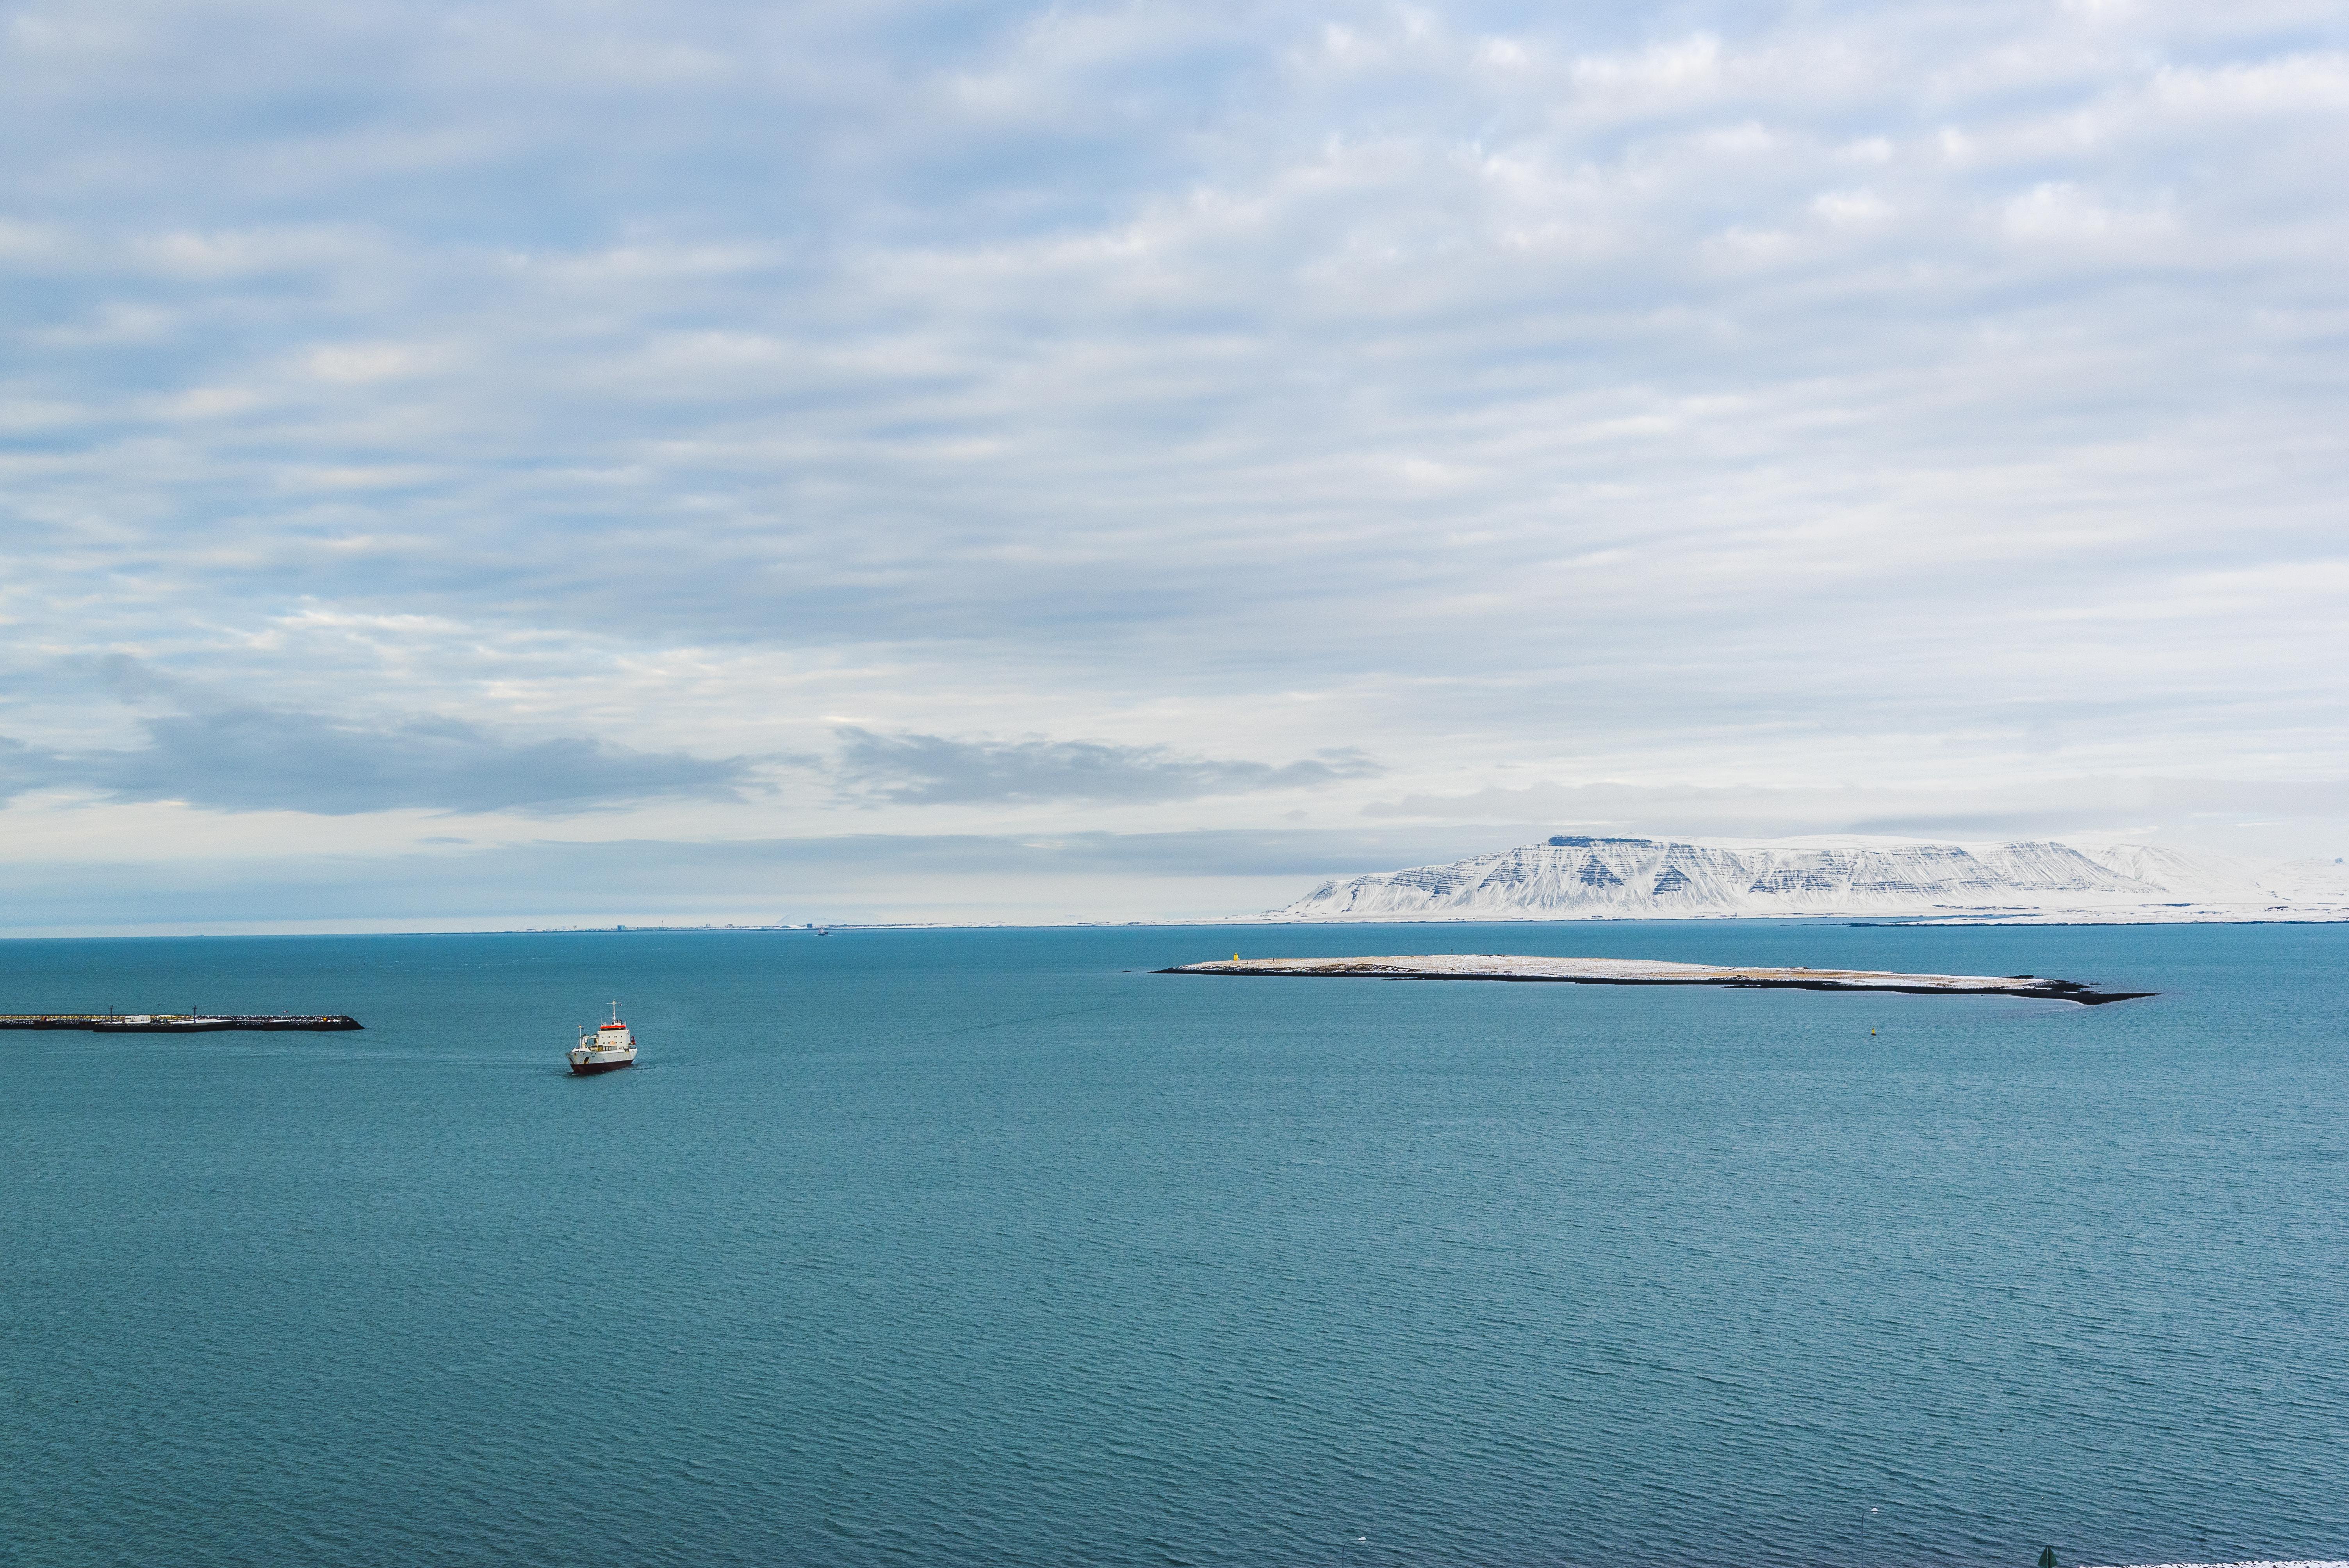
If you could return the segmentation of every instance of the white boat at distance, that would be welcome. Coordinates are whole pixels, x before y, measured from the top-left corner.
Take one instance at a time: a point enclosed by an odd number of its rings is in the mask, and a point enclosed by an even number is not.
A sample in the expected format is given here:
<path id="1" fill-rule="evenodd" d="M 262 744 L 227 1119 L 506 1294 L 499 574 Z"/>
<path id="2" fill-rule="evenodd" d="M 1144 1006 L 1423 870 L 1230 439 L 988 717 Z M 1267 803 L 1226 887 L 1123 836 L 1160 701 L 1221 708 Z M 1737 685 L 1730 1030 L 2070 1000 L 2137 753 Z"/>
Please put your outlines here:
<path id="1" fill-rule="evenodd" d="M 636 1047 L 631 1029 L 617 1017 L 616 1000 L 611 1021 L 581 1034 L 576 1046 L 567 1054 L 573 1074 L 585 1076 L 632 1066 L 636 1058 Z"/>

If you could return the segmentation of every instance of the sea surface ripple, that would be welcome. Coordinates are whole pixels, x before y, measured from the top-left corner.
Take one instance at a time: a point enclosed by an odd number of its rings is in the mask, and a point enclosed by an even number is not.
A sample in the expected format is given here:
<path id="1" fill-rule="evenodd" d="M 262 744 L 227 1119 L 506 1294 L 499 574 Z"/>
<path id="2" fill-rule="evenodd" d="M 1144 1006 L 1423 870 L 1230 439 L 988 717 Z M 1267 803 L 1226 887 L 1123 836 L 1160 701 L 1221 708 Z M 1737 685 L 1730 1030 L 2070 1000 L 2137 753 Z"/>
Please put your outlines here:
<path id="1" fill-rule="evenodd" d="M 360 1035 L 10 1036 L 0 1119 L 10 1198 L 0 1212 L 0 1563 L 299 1564 L 2009 1564 L 2338 1561 L 2349 1547 L 2349 929 L 2281 926 L 1910 930 L 1728 921 L 1542 926 L 667 934 L 5 943 L 0 1007 L 351 1011 Z M 2007 999 L 1154 976 L 1236 947 L 1249 954 L 1481 950 L 2065 976 L 2161 995 L 2098 1009 Z M 644 1043 L 641 1067 L 590 1080 L 564 1075 L 561 1052 L 615 995 Z"/>

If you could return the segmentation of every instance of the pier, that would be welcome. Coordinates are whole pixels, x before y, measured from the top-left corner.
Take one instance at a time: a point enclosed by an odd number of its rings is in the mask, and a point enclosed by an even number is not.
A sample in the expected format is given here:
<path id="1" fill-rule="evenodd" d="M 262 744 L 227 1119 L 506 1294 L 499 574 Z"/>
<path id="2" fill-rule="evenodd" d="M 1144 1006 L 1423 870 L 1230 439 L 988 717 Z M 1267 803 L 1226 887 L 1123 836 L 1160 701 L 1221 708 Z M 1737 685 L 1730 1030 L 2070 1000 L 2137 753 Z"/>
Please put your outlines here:
<path id="1" fill-rule="evenodd" d="M 37 1030 L 74 1030 L 89 1032 L 198 1033 L 233 1031 L 340 1031 L 364 1028 L 359 1022 L 348 1015 L 59 1014 L 0 1014 L 0 1029 Z"/>

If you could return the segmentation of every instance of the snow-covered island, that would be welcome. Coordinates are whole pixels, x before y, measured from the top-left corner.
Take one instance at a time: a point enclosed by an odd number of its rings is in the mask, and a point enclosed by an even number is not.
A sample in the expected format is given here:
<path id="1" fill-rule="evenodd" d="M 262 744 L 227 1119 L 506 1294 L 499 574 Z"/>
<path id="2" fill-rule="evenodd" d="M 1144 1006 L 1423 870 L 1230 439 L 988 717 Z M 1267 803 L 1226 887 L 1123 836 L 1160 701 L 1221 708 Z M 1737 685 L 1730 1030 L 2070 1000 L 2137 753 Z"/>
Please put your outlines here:
<path id="1" fill-rule="evenodd" d="M 2029 975 L 1994 976 L 1765 966 L 1720 966 L 1651 960 L 1481 954 L 1424 954 L 1365 957 L 1237 959 L 1212 961 L 1155 971 L 1159 974 L 1272 977 L 1545 982 L 1626 985 L 1693 985 L 1911 994 L 2019 996 L 2096 1005 L 2148 996 L 2150 992 L 2098 991 L 2082 983 Z"/>
<path id="2" fill-rule="evenodd" d="M 1331 881 L 1267 917 L 1277 920 L 1378 921 L 1868 916 L 1913 922 L 2133 923 L 2349 920 L 2349 868 L 2334 861 L 2247 865 L 2140 843 L 2075 844 L 2048 841 L 1964 845 L 1894 840 L 1687 841 L 1559 834 L 1547 841 L 1457 861 Z"/>

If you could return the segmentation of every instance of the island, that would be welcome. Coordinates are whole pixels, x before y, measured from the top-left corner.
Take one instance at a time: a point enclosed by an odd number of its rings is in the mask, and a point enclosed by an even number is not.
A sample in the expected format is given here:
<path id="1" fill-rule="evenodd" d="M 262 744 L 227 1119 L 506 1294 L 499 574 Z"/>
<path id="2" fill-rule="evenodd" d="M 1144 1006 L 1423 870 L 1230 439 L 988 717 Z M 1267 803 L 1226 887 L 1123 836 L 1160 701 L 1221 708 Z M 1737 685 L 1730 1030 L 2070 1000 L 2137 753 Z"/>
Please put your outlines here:
<path id="1" fill-rule="evenodd" d="M 1427 954 L 1353 957 L 1216 960 L 1154 971 L 1165 975 L 1406 980 L 1464 980 L 1629 985 L 1696 985 L 1922 995 L 1992 995 L 2047 999 L 2093 1006 L 2154 995 L 2152 991 L 2101 991 L 2079 982 L 2029 975 L 1995 976 L 1766 966 L 1720 966 L 1655 960 L 1490 954 Z"/>

